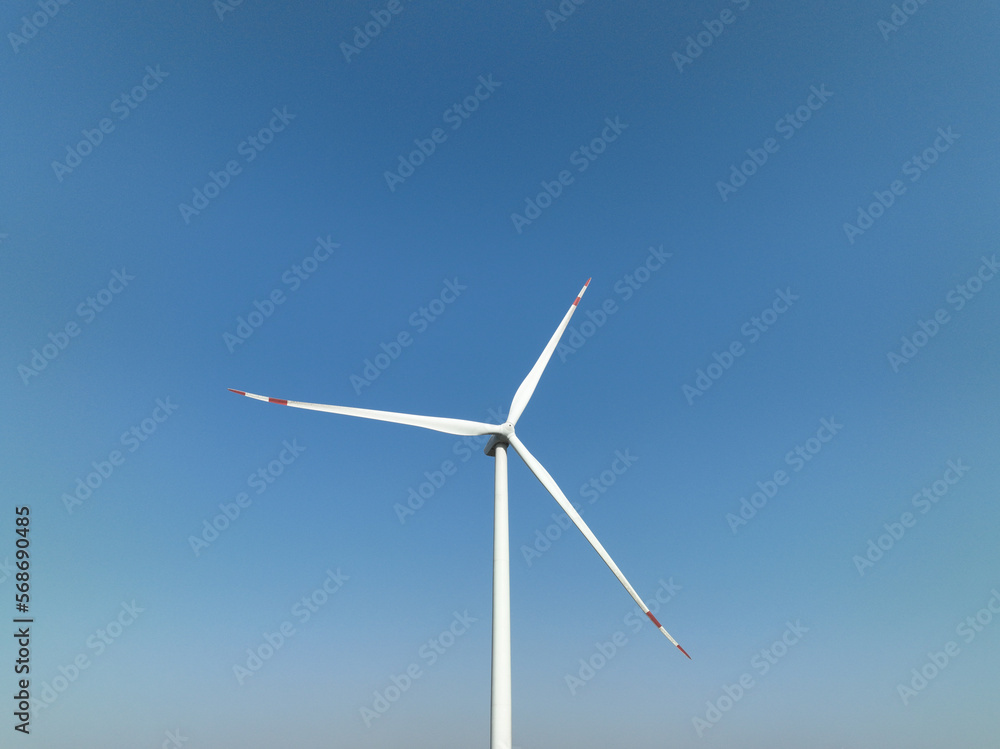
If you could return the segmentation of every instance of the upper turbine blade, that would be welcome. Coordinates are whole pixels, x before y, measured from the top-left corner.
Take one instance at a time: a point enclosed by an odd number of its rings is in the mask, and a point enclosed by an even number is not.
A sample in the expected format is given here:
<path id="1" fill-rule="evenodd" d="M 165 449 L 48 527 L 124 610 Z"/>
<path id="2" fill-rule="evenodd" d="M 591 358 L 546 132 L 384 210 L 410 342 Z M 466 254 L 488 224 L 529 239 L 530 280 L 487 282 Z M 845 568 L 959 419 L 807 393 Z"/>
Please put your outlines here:
<path id="1" fill-rule="evenodd" d="M 259 400 L 299 408 L 340 414 L 416 426 L 450 434 L 465 436 L 477 436 L 497 433 L 497 427 L 489 424 L 465 420 L 398 413 L 385 411 L 293 401 L 258 395 L 229 388 L 231 392 Z"/>
<path id="2" fill-rule="evenodd" d="M 516 423 L 530 399 L 550 358 L 589 284 L 591 279 L 588 279 L 533 367 L 516 392 L 509 411 L 508 421 L 512 424 Z"/>
<path id="3" fill-rule="evenodd" d="M 510 434 L 506 436 L 511 445 L 542 484 L 549 492 L 586 538 L 646 615 L 671 642 L 686 656 L 690 659 L 688 654 L 658 621 L 624 576 L 618 567 L 545 468 L 534 457 L 514 434 Z"/>

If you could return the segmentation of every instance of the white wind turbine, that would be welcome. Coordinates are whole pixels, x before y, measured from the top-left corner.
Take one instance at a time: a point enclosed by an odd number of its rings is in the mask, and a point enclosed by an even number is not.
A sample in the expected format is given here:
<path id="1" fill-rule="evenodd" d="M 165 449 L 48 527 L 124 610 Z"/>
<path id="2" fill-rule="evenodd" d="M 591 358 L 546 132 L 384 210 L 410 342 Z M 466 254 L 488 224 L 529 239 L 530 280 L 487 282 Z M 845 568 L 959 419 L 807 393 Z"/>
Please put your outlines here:
<path id="1" fill-rule="evenodd" d="M 515 434 L 515 425 L 529 401 L 561 337 L 590 282 L 589 278 L 514 396 L 506 423 L 490 424 L 465 420 L 398 413 L 377 410 L 302 402 L 273 398 L 230 389 L 234 393 L 270 403 L 410 425 L 461 436 L 492 436 L 484 452 L 495 457 L 495 502 L 494 525 L 492 650 L 491 721 L 491 749 L 512 749 L 510 614 L 507 455 L 506 448 L 510 445 L 586 538 L 634 600 L 653 623 L 686 657 L 687 653 L 657 620 L 548 472 L 528 450 Z"/>

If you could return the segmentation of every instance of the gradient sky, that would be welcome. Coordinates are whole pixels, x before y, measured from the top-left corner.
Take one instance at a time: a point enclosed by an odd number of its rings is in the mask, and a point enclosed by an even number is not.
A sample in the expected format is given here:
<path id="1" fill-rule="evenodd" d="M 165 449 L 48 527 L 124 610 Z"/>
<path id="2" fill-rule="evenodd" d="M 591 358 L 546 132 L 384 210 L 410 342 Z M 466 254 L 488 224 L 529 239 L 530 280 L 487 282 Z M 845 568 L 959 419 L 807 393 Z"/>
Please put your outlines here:
<path id="1" fill-rule="evenodd" d="M 989 2 L 915 3 L 896 27 L 892 2 L 517 3 L 241 3 L 16 3 L 3 6 L 0 231 L 3 396 L 0 615 L 13 618 L 14 507 L 31 506 L 33 719 L 24 745 L 97 747 L 485 747 L 489 725 L 493 465 L 477 444 L 434 432 L 262 404 L 228 394 L 227 386 L 282 398 L 492 421 L 505 408 L 584 281 L 594 278 L 518 427 L 518 435 L 554 476 L 635 587 L 694 659 L 689 662 L 651 627 L 578 531 L 558 528 L 558 507 L 516 456 L 510 462 L 514 736 L 517 747 L 995 747 L 996 677 L 1000 664 L 998 505 L 998 197 L 997 6 Z M 0 644 L 3 692 L 14 690 L 14 642 Z M 399 514 L 411 491 L 441 483 L 413 514 Z M 917 691 L 912 671 L 948 663 Z M 382 29 L 354 51 L 356 26 Z M 377 712 L 393 681 L 408 688 Z M 13 734 L 10 703 L 0 732 Z"/>

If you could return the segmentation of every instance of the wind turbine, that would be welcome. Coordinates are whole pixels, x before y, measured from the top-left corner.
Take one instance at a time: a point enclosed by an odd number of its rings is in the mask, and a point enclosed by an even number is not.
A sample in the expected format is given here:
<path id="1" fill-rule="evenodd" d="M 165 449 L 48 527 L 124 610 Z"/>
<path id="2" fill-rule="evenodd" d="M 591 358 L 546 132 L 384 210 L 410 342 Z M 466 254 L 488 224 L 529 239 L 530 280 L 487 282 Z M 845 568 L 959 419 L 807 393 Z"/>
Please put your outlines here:
<path id="1" fill-rule="evenodd" d="M 282 405 L 410 425 L 461 436 L 491 436 L 484 453 L 495 457 L 495 496 L 494 529 L 491 714 L 491 749 L 512 749 L 509 551 L 507 461 L 507 446 L 511 446 L 589 542 L 633 599 L 652 622 L 686 657 L 691 658 L 654 616 L 548 472 L 515 435 L 515 425 L 528 403 L 559 341 L 589 284 L 588 279 L 534 365 L 515 393 L 506 422 L 500 425 L 464 420 L 286 400 L 230 389 L 234 393 L 259 400 Z"/>

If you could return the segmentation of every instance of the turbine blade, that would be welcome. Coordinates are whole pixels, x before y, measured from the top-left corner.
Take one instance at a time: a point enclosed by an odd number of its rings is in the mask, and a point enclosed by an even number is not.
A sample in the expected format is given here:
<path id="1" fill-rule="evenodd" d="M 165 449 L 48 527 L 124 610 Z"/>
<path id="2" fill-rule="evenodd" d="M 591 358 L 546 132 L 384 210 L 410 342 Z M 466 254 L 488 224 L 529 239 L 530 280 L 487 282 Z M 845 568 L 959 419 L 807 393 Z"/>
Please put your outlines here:
<path id="1" fill-rule="evenodd" d="M 230 392 L 267 402 L 299 408 L 334 413 L 363 418 L 410 425 L 461 436 L 477 436 L 497 433 L 497 427 L 489 424 L 465 420 L 398 413 L 377 410 L 302 402 L 274 398 L 254 394 L 229 388 Z"/>
<path id="2" fill-rule="evenodd" d="M 686 656 L 690 659 L 688 654 L 658 621 L 622 573 L 616 564 L 547 471 L 514 434 L 510 434 L 507 438 L 512 446 L 533 473 L 583 534 L 641 609 L 660 631 Z"/>
<path id="3" fill-rule="evenodd" d="M 591 279 L 588 279 L 571 306 L 535 364 L 517 390 L 510 407 L 508 420 L 511 424 L 515 424 L 527 405 L 561 337 L 589 284 Z"/>

